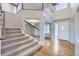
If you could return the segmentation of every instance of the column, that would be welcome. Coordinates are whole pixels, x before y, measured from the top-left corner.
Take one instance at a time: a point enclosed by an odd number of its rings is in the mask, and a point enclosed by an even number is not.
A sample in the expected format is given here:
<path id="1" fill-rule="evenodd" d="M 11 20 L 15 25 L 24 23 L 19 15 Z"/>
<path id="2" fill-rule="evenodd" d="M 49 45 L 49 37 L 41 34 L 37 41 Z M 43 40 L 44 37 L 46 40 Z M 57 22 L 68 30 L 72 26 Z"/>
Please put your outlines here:
<path id="1" fill-rule="evenodd" d="M 54 23 L 52 22 L 50 26 L 50 30 L 51 38 L 51 48 L 53 49 L 54 37 Z"/>
<path id="2" fill-rule="evenodd" d="M 40 22 L 40 42 L 41 40 L 44 46 L 45 44 L 45 35 L 44 31 L 45 19 L 44 17 L 41 17 Z"/>
<path id="3" fill-rule="evenodd" d="M 51 27 L 50 29 L 51 37 L 52 42 L 54 39 L 54 23 L 52 22 L 50 27 Z"/>

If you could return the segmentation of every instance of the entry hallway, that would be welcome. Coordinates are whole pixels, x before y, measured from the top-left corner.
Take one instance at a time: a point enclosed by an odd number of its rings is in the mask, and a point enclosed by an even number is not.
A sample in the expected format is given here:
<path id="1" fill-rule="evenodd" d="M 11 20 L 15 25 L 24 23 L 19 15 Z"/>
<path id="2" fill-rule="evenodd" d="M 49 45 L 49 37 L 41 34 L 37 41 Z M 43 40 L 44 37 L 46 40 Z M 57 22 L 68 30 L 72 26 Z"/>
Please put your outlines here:
<path id="1" fill-rule="evenodd" d="M 39 50 L 32 54 L 32 56 L 74 56 L 75 54 L 75 45 L 65 40 L 63 40 L 59 39 L 59 48 L 58 52 L 55 52 L 54 48 L 51 48 L 51 40 L 50 39 L 46 39 L 47 43 L 46 42 L 46 46 L 43 47 L 39 49 Z"/>

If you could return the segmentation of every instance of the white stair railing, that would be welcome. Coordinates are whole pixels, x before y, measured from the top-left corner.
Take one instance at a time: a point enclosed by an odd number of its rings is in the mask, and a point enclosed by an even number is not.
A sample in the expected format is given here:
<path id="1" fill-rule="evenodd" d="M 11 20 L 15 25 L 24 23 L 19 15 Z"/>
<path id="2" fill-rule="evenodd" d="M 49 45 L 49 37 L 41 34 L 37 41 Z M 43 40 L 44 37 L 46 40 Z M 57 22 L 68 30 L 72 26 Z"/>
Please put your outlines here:
<path id="1" fill-rule="evenodd" d="M 25 20 L 24 19 L 25 25 L 24 27 L 25 31 L 24 32 L 38 40 L 39 40 L 39 36 L 40 30 L 35 26 Z M 36 32 L 35 33 L 35 31 L 36 31 Z"/>
<path id="2" fill-rule="evenodd" d="M 4 24 L 5 26 L 4 22 L 5 24 L 5 13 L 2 11 L 0 11 L 0 39 L 6 38 L 5 37 L 5 31 L 4 26 L 5 28 Z"/>

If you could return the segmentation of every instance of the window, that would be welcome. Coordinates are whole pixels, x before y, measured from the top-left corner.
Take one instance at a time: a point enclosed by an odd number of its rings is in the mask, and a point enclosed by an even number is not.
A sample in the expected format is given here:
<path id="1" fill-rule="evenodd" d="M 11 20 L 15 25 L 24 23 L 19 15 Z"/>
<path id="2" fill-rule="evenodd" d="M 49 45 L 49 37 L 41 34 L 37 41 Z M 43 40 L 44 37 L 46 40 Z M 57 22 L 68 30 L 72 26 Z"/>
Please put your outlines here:
<path id="1" fill-rule="evenodd" d="M 16 10 L 16 6 L 11 5 L 11 12 L 15 14 L 17 13 Z"/>
<path id="2" fill-rule="evenodd" d="M 56 11 L 63 9 L 67 7 L 67 4 L 65 3 L 60 3 L 56 5 Z"/>
<path id="3" fill-rule="evenodd" d="M 5 11 L 16 14 L 16 6 L 14 6 L 10 4 L 6 3 L 2 3 L 2 10 Z"/>
<path id="4" fill-rule="evenodd" d="M 49 34 L 50 32 L 50 24 L 45 24 L 44 29 L 44 33 Z"/>
<path id="5" fill-rule="evenodd" d="M 62 24 L 61 28 L 63 32 L 64 29 L 64 26 Z"/>
<path id="6" fill-rule="evenodd" d="M 22 8 L 22 4 L 19 4 L 17 8 L 17 12 L 19 12 Z"/>

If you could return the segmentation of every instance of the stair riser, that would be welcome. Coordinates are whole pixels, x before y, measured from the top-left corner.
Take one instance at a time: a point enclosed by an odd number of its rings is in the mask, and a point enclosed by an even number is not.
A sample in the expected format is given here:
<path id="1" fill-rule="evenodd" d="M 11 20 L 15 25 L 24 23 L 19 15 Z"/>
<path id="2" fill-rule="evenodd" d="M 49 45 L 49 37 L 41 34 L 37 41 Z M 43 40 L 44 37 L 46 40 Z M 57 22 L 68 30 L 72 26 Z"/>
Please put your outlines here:
<path id="1" fill-rule="evenodd" d="M 1 47 L 2 45 L 1 51 L 1 55 L 4 56 L 11 56 L 24 55 L 30 55 L 31 54 L 38 49 L 40 48 L 38 47 L 38 45 L 39 47 L 38 42 L 34 42 L 33 39 L 28 38 L 31 36 L 27 37 L 25 37 L 24 34 L 23 35 L 20 29 L 21 28 L 5 28 L 5 36 L 6 38 L 5 39 L 1 41 Z M 18 38 L 18 39 L 17 40 L 17 38 Z"/>
<path id="2" fill-rule="evenodd" d="M 35 49 L 36 50 L 30 51 L 30 53 L 29 53 L 24 56 L 29 56 L 34 52 L 41 48 L 43 46 L 40 46 Z"/>
<path id="3" fill-rule="evenodd" d="M 17 31 L 5 31 L 6 33 L 15 32 L 22 32 L 19 30 L 15 30 Z"/>
<path id="4" fill-rule="evenodd" d="M 5 35 L 17 34 L 21 34 L 21 32 L 6 32 Z"/>
<path id="5" fill-rule="evenodd" d="M 5 30 L 5 32 L 11 32 L 20 31 L 22 30 Z"/>
<path id="6" fill-rule="evenodd" d="M 2 42 L 2 46 L 8 45 L 11 44 L 22 41 L 27 39 L 29 38 L 22 38 L 20 39 L 12 40 L 4 42 Z"/>
<path id="7" fill-rule="evenodd" d="M 2 53 L 8 52 L 15 49 L 19 47 L 27 44 L 33 41 L 34 40 L 30 40 L 24 43 L 12 46 L 1 50 L 1 54 Z"/>
<path id="8" fill-rule="evenodd" d="M 10 36 L 6 36 L 6 39 L 10 39 L 19 37 L 23 37 L 25 35 L 21 34 L 23 35 L 16 35 Z"/>
<path id="9" fill-rule="evenodd" d="M 34 52 L 41 48 L 42 46 L 37 43 L 37 44 L 33 46 L 26 50 L 25 50 L 17 55 L 18 56 L 28 56 L 32 54 Z"/>
<path id="10" fill-rule="evenodd" d="M 28 49 L 34 46 L 35 45 L 37 44 L 35 43 L 21 50 L 17 51 L 17 52 L 10 55 L 11 56 L 15 56 L 22 52 L 23 51 Z"/>
<path id="11" fill-rule="evenodd" d="M 5 28 L 6 31 L 15 30 L 20 30 L 20 28 Z"/>

